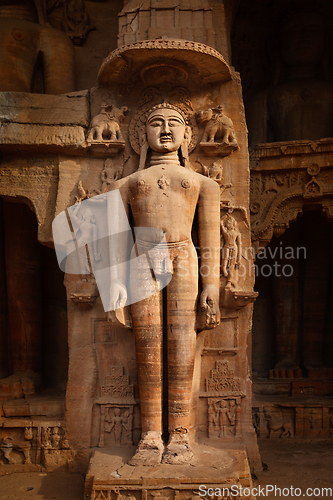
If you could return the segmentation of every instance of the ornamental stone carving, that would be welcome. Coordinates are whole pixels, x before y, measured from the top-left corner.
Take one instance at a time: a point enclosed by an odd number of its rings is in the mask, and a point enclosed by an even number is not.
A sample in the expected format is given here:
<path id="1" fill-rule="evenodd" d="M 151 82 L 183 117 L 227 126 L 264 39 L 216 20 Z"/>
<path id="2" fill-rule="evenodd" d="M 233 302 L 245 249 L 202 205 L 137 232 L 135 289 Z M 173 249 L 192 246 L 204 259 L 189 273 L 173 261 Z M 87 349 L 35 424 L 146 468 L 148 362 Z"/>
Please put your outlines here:
<path id="1" fill-rule="evenodd" d="M 197 116 L 199 123 L 205 126 L 203 136 L 200 143 L 201 149 L 208 155 L 226 156 L 238 149 L 238 145 L 232 120 L 224 114 L 224 109 L 222 105 L 220 105 L 215 108 L 209 109 L 204 111 L 200 111 Z"/>

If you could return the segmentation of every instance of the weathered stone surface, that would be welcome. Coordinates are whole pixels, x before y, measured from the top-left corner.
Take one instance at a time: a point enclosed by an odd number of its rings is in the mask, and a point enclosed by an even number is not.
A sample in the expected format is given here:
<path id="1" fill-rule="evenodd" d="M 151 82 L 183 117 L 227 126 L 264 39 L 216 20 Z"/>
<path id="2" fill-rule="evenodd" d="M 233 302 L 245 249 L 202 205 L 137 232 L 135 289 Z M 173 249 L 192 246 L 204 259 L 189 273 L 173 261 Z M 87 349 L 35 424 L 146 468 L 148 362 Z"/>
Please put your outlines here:
<path id="1" fill-rule="evenodd" d="M 85 142 L 84 128 L 76 126 L 58 126 L 50 125 L 50 126 L 31 124 L 10 123 L 4 123 L 0 129 L 0 149 L 4 152 L 25 152 L 37 147 L 44 153 L 59 153 L 65 150 L 76 150 L 84 146 Z"/>
<path id="2" fill-rule="evenodd" d="M 119 37 L 118 46 L 126 45 L 141 40 L 153 39 L 164 35 L 173 38 L 193 40 L 202 43 L 215 47 L 215 34 L 213 28 L 213 15 L 211 6 L 207 0 L 193 0 L 190 2 L 180 0 L 172 3 L 166 1 L 162 2 L 143 2 L 135 0 L 130 0 L 119 14 Z M 136 18 L 139 14 L 139 23 L 137 23 Z"/>
<path id="3" fill-rule="evenodd" d="M 25 417 L 30 416 L 29 406 L 26 400 L 24 399 L 16 399 L 16 400 L 8 402 L 3 403 L 3 407 L 4 415 L 7 417 Z"/>
<path id="4" fill-rule="evenodd" d="M 24 124 L 47 125 L 78 126 L 87 127 L 89 122 L 88 95 L 88 91 L 82 91 L 64 95 L 53 96 L 55 95 L 35 94 L 20 92 L 0 92 L 0 113 L 2 125 L 9 122 Z"/>
<path id="5" fill-rule="evenodd" d="M 165 497 L 171 499 L 175 498 L 184 499 L 190 496 L 196 496 L 200 485 L 214 488 L 229 488 L 233 485 L 244 488 L 252 486 L 252 480 L 245 452 L 241 450 L 223 450 L 205 443 L 194 447 L 198 462 L 194 465 L 184 465 L 175 467 L 171 465 L 167 465 L 151 467 L 132 467 L 126 464 L 130 455 L 130 450 L 125 450 L 115 456 L 106 451 L 95 451 L 90 464 L 85 483 L 85 494 L 95 500 L 103 494 L 105 498 L 112 500 L 116 497 L 118 491 L 132 496 L 137 499 L 153 495 L 161 489 Z M 231 490 L 229 496 L 226 489 L 224 497 L 231 497 Z"/>

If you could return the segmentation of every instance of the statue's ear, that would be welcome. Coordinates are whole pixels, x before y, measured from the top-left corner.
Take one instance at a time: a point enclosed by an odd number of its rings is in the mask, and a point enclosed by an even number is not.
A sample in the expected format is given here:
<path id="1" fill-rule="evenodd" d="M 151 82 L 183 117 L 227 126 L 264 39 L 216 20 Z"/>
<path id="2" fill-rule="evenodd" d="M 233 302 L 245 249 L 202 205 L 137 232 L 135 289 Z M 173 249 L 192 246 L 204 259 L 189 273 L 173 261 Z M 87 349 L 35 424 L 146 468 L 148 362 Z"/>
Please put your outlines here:
<path id="1" fill-rule="evenodd" d="M 188 148 L 189 145 L 191 140 L 192 131 L 190 126 L 185 126 L 184 140 L 181 146 L 181 154 L 183 159 L 183 163 L 184 167 L 189 168 L 190 168 Z"/>
<path id="2" fill-rule="evenodd" d="M 191 127 L 187 125 L 185 128 L 185 131 L 184 138 L 187 142 L 187 144 L 189 144 L 191 140 L 192 132 Z"/>
<path id="3" fill-rule="evenodd" d="M 142 170 L 146 167 L 145 166 L 147 155 L 149 145 L 148 144 L 146 132 L 146 128 L 144 126 L 139 128 L 139 133 L 140 153 L 140 157 L 139 166 L 138 170 Z"/>
<path id="4" fill-rule="evenodd" d="M 146 127 L 144 126 L 143 126 L 139 128 L 139 139 L 140 147 L 141 147 L 147 143 Z"/>

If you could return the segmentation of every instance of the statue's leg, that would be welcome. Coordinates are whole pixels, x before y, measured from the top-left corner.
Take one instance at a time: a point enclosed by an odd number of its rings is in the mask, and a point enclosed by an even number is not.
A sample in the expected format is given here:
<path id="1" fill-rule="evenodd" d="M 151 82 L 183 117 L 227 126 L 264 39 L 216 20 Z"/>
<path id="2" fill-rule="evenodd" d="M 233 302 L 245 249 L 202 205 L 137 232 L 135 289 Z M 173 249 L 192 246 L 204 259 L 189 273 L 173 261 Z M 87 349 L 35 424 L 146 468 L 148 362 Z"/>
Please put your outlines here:
<path id="1" fill-rule="evenodd" d="M 211 127 L 209 131 L 209 135 L 208 142 L 213 142 L 215 141 L 215 137 L 218 131 L 218 127 L 216 126 L 212 126 L 214 127 Z"/>
<path id="2" fill-rule="evenodd" d="M 168 420 L 169 442 L 163 458 L 163 463 L 176 464 L 182 464 L 189 463 L 193 458 L 193 453 L 191 449 L 189 440 L 191 421 L 192 393 L 196 340 L 195 328 L 198 292 L 198 279 L 197 258 L 195 250 L 191 244 L 170 252 L 173 258 L 174 274 L 167 288 L 167 321 L 168 325 L 167 334 L 168 386 Z"/>
<path id="3" fill-rule="evenodd" d="M 155 465 L 160 464 L 164 447 L 162 440 L 162 366 L 162 292 L 156 291 L 156 282 L 152 281 L 150 265 L 140 262 L 135 270 L 131 266 L 131 276 L 132 286 L 145 292 L 149 296 L 137 302 L 132 304 L 131 308 L 136 347 L 138 382 L 139 388 L 142 431 L 141 440 L 138 445 L 136 453 L 128 463 L 132 465 Z"/>
<path id="4" fill-rule="evenodd" d="M 228 272 L 227 267 L 228 261 L 228 257 L 226 257 L 222 259 L 222 272 L 224 277 L 228 277 Z"/>
<path id="5" fill-rule="evenodd" d="M 109 125 L 110 139 L 112 141 L 117 141 L 117 134 L 118 130 L 115 123 Z"/>
<path id="6" fill-rule="evenodd" d="M 24 463 L 29 464 L 33 463 L 31 462 L 30 451 L 30 447 L 26 447 L 28 448 L 22 448 L 21 451 L 23 452 L 24 456 Z"/>

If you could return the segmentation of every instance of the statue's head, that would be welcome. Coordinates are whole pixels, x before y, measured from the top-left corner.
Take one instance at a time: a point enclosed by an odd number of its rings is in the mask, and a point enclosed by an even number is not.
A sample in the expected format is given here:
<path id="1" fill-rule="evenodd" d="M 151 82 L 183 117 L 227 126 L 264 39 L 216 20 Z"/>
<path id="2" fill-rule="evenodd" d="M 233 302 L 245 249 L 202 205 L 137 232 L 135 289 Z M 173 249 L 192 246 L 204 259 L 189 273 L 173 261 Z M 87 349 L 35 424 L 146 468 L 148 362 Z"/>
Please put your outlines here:
<path id="1" fill-rule="evenodd" d="M 225 223 L 225 227 L 229 230 L 235 229 L 236 227 L 236 220 L 231 216 L 229 217 L 228 217 Z"/>
<path id="2" fill-rule="evenodd" d="M 316 13 L 302 12 L 291 16 L 286 19 L 282 26 L 280 37 L 281 56 L 287 66 L 292 67 L 299 67 L 312 66 L 319 63 L 324 53 L 325 47 L 326 29 L 325 22 L 322 16 Z"/>
<path id="3" fill-rule="evenodd" d="M 154 153 L 165 154 L 179 151 L 179 158 L 182 165 L 190 169 L 189 154 L 196 146 L 198 138 L 198 129 L 190 100 L 184 89 L 179 89 L 176 94 L 161 101 L 157 104 L 149 106 L 150 101 L 156 102 L 155 97 L 152 100 L 151 95 L 155 96 L 156 89 L 148 88 L 142 99 L 144 101 L 130 121 L 129 132 L 129 137 L 131 145 L 136 153 L 140 154 L 139 170 L 146 168 L 146 161 L 149 157 L 149 149 Z M 174 99 L 177 93 L 178 98 Z"/>
<path id="4" fill-rule="evenodd" d="M 154 107 L 148 115 L 146 125 L 147 143 L 154 152 L 163 153 L 178 151 L 184 142 L 189 138 L 190 132 L 190 127 L 186 125 L 186 118 L 176 107 L 166 103 L 161 103 L 163 104 Z"/>
<path id="5" fill-rule="evenodd" d="M 82 220 L 90 222 L 95 223 L 95 218 L 93 213 L 89 208 L 85 208 L 84 212 L 83 213 Z"/>

